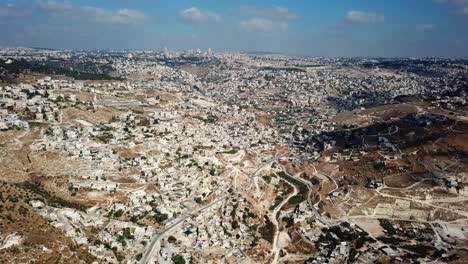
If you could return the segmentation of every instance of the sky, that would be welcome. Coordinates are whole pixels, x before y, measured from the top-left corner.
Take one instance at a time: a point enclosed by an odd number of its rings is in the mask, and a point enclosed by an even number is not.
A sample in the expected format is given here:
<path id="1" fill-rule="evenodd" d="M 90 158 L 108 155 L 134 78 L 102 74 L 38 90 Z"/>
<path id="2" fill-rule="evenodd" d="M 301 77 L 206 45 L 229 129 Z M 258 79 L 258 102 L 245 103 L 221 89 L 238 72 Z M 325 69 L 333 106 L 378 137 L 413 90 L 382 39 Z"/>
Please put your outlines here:
<path id="1" fill-rule="evenodd" d="M 0 47 L 36 47 L 66 49 L 140 49 L 160 50 L 166 47 L 171 50 L 196 49 L 211 49 L 218 52 L 233 51 L 247 52 L 252 51 L 278 52 L 293 55 L 348 57 L 468 57 L 468 0 L 267 0 L 91 0 L 0 0 Z"/>

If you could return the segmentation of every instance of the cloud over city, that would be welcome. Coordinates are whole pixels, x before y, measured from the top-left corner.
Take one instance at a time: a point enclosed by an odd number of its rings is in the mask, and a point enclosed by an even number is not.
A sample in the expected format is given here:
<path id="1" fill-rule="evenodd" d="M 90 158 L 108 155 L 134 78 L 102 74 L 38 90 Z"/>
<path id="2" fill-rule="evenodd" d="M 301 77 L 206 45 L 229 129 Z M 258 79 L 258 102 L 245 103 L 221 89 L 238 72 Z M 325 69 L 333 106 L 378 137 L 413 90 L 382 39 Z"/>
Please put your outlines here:
<path id="1" fill-rule="evenodd" d="M 372 12 L 368 12 L 352 10 L 347 13 L 346 18 L 349 21 L 355 23 L 367 23 L 365 24 L 372 23 L 381 23 L 385 21 L 385 16 Z"/>
<path id="2" fill-rule="evenodd" d="M 183 20 L 190 23 L 197 24 L 208 23 L 219 22 L 223 19 L 222 18 L 219 14 L 209 11 L 203 11 L 196 7 L 191 7 L 180 12 L 179 17 Z"/>
<path id="3" fill-rule="evenodd" d="M 290 11 L 288 8 L 280 6 L 242 6 L 237 9 L 235 13 L 239 16 L 243 18 L 240 24 L 241 29 L 248 32 L 256 32 L 268 34 L 283 32 L 288 30 L 290 22 L 297 20 L 301 18 L 300 16 Z"/>

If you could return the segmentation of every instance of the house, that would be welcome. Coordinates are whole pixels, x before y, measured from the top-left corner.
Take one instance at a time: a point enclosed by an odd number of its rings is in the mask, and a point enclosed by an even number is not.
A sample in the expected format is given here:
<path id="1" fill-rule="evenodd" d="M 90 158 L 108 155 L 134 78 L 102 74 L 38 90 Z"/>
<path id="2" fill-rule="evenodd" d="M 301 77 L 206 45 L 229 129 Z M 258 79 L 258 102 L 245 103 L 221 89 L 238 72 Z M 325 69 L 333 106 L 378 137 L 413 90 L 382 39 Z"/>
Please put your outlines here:
<path id="1" fill-rule="evenodd" d="M 8 130 L 9 127 L 8 126 L 5 122 L 1 121 L 0 122 L 0 131 L 7 130 Z"/>
<path id="2" fill-rule="evenodd" d="M 31 206 L 34 208 L 42 208 L 44 205 L 45 204 L 41 201 L 37 200 L 33 200 L 31 201 L 30 202 Z"/>

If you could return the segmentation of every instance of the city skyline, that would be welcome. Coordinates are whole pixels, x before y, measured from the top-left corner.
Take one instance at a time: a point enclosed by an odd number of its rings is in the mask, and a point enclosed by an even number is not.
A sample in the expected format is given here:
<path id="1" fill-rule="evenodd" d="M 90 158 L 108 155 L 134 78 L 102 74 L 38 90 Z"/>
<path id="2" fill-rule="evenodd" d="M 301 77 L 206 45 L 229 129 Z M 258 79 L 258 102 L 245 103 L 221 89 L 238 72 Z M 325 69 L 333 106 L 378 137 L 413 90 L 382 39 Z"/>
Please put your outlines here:
<path id="1" fill-rule="evenodd" d="M 350 1 L 336 0 L 324 2 L 300 1 L 179 1 L 172 3 L 157 1 L 90 1 L 84 0 L 62 1 L 42 0 L 2 1 L 0 2 L 1 46 L 17 46 L 65 49 L 161 49 L 165 47 L 176 50 L 198 48 L 205 50 L 211 48 L 215 51 L 263 51 L 283 53 L 291 55 L 332 56 L 404 57 L 408 56 L 463 57 L 468 56 L 468 0 L 439 0 L 409 1 L 399 0 L 390 2 L 376 1 Z"/>

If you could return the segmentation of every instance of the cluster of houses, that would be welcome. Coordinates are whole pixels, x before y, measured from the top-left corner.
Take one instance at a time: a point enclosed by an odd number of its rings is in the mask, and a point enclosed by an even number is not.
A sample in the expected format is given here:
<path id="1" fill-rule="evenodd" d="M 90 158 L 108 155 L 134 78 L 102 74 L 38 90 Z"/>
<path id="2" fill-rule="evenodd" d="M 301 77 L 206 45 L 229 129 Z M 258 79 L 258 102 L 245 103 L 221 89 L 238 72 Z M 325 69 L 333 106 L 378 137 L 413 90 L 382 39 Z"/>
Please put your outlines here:
<path id="1" fill-rule="evenodd" d="M 114 263 L 142 258 L 157 235 L 168 226 L 181 225 L 168 237 L 164 238 L 157 256 L 168 263 L 176 255 L 190 261 L 194 255 L 204 252 L 215 258 L 235 261 L 246 257 L 247 251 L 259 243 L 255 228 L 266 223 L 263 215 L 257 215 L 249 209 L 252 205 L 250 190 L 258 186 L 258 179 L 254 176 L 243 194 L 232 190 L 237 187 L 236 177 L 253 173 L 257 167 L 252 160 L 264 162 L 272 158 L 279 144 L 288 146 L 289 161 L 318 160 L 323 152 L 333 149 L 339 140 L 328 135 L 337 126 L 331 119 L 340 112 L 385 103 L 400 95 L 417 95 L 429 93 L 433 86 L 429 79 L 412 75 L 389 74 L 376 70 L 375 74 L 360 73 L 351 67 L 346 70 L 339 67 L 356 64 L 353 60 L 292 58 L 230 54 L 214 54 L 210 52 L 156 53 L 144 52 L 116 52 L 109 56 L 91 53 L 74 52 L 74 56 L 99 63 L 111 63 L 117 75 L 127 77 L 126 81 L 77 81 L 45 77 L 32 84 L 23 84 L 0 87 L 0 131 L 16 129 L 22 130 L 37 129 L 39 136 L 31 145 L 32 155 L 50 152 L 59 153 L 67 162 L 80 164 L 71 169 L 59 168 L 68 179 L 70 195 L 80 195 L 103 201 L 85 211 L 68 208 L 54 208 L 40 201 L 30 201 L 31 205 L 54 226 L 61 229 L 79 245 L 87 245 L 90 253 L 103 261 Z M 341 241 L 337 234 L 326 235 L 321 228 L 328 227 L 327 222 L 312 222 L 317 210 L 305 201 L 292 208 L 279 211 L 277 218 L 296 225 L 301 236 L 313 243 L 320 252 L 309 261 L 315 263 L 340 263 L 347 260 L 354 245 L 349 241 Z M 401 150 L 386 135 L 377 137 L 377 147 L 386 160 L 398 159 Z M 381 216 L 405 213 L 411 204 L 402 200 L 392 204 L 380 203 L 374 210 Z M 17 54 L 18 58 L 70 58 L 66 52 L 24 50 Z M 367 153 L 346 148 L 325 158 L 332 163 L 341 160 L 358 161 Z M 92 116 L 98 111 L 115 111 L 115 116 L 108 121 L 99 122 L 92 118 L 76 118 L 66 114 L 69 109 Z M 358 252 L 360 260 L 371 260 L 382 251 L 391 256 L 399 253 L 390 248 L 380 248 L 370 242 L 368 250 Z M 418 115 L 415 122 L 421 126 L 444 122 L 443 117 Z M 360 235 L 362 230 L 350 223 L 334 229 L 340 234 Z M 210 67 L 210 71 L 200 75 L 179 68 L 201 66 Z M 449 109 L 466 102 L 460 99 L 454 103 L 442 97 L 439 102 Z M 220 203 L 193 214 L 198 208 L 208 205 L 221 197 L 227 197 Z M 268 183 L 271 188 L 279 187 L 281 179 L 273 176 Z M 86 235 L 89 227 L 97 228 L 96 239 Z M 428 220 L 423 211 L 414 211 L 417 219 Z M 281 232 L 282 238 L 292 239 L 293 233 Z M 357 144 L 366 145 L 364 138 L 355 136 Z M 459 183 L 451 179 L 446 185 L 456 188 Z M 371 188 L 382 188 L 381 182 L 371 182 Z M 252 192 L 256 199 L 266 194 Z M 0 54 L 14 55 L 9 49 Z M 170 94 L 169 99 L 158 94 Z M 342 135 L 352 137 L 350 131 Z M 330 196 L 342 195 L 337 191 Z"/>
<path id="2" fill-rule="evenodd" d="M 69 189 L 71 193 L 128 193 L 129 200 L 124 203 L 115 203 L 110 207 L 97 208 L 91 215 L 96 219 L 96 227 L 100 229 L 100 244 L 91 243 L 83 228 L 89 225 L 85 213 L 72 209 L 53 208 L 35 201 L 34 206 L 56 227 L 62 229 L 79 244 L 87 244 L 91 253 L 103 260 L 114 262 L 118 261 L 118 255 L 112 248 L 133 252 L 133 257 L 144 251 L 144 244 L 149 243 L 154 230 L 150 228 L 141 235 L 140 228 L 134 229 L 135 222 L 114 220 L 108 215 L 118 211 L 125 215 L 139 219 L 158 219 L 159 225 L 163 225 L 207 200 L 224 195 L 232 186 L 231 182 L 217 179 L 225 168 L 217 153 L 236 152 L 241 148 L 253 152 L 272 151 L 279 135 L 273 129 L 258 125 L 255 114 L 238 107 L 223 106 L 200 98 L 196 98 L 174 103 L 168 103 L 164 109 L 159 109 L 143 114 L 124 112 L 107 123 L 93 123 L 80 119 L 64 120 L 62 112 L 85 103 L 80 101 L 74 93 L 89 89 L 88 83 L 83 88 L 67 85 L 72 83 L 52 80 L 47 78 L 30 87 L 12 88 L 8 92 L 22 94 L 16 101 L 31 97 L 24 107 L 14 107 L 26 124 L 38 122 L 44 125 L 40 130 L 40 137 L 30 146 L 34 153 L 51 152 L 61 153 L 67 159 L 80 162 L 84 165 L 71 171 L 64 171 L 69 177 Z M 228 236 L 222 231 L 216 231 L 219 237 L 211 237 L 215 229 L 223 230 L 232 229 L 227 210 L 223 219 L 216 220 L 214 211 L 193 222 L 207 220 L 196 239 L 192 234 L 186 236 L 187 247 L 203 248 L 209 245 L 233 249 L 240 244 L 246 249 L 251 239 L 246 239 L 248 227 L 240 225 L 243 235 L 234 240 L 237 231 Z M 142 239 L 132 241 L 119 239 L 122 234 L 110 231 L 105 223 L 119 221 L 121 229 L 131 228 L 131 235 Z M 130 185 L 118 181 L 120 173 L 131 169 L 137 173 L 131 176 L 136 184 L 143 184 L 150 187 L 133 190 Z M 122 149 L 135 149 L 136 155 L 128 158 L 118 152 Z M 100 108 L 100 104 L 94 97 L 93 105 Z M 61 89 L 67 90 L 66 95 L 60 94 Z M 113 94 L 104 88 L 103 94 Z M 117 89 L 131 89 L 124 85 Z M 60 84 L 59 88 L 49 84 Z M 245 254 L 240 251 L 235 256 Z M 97 86 L 92 89 L 102 89 Z"/>

